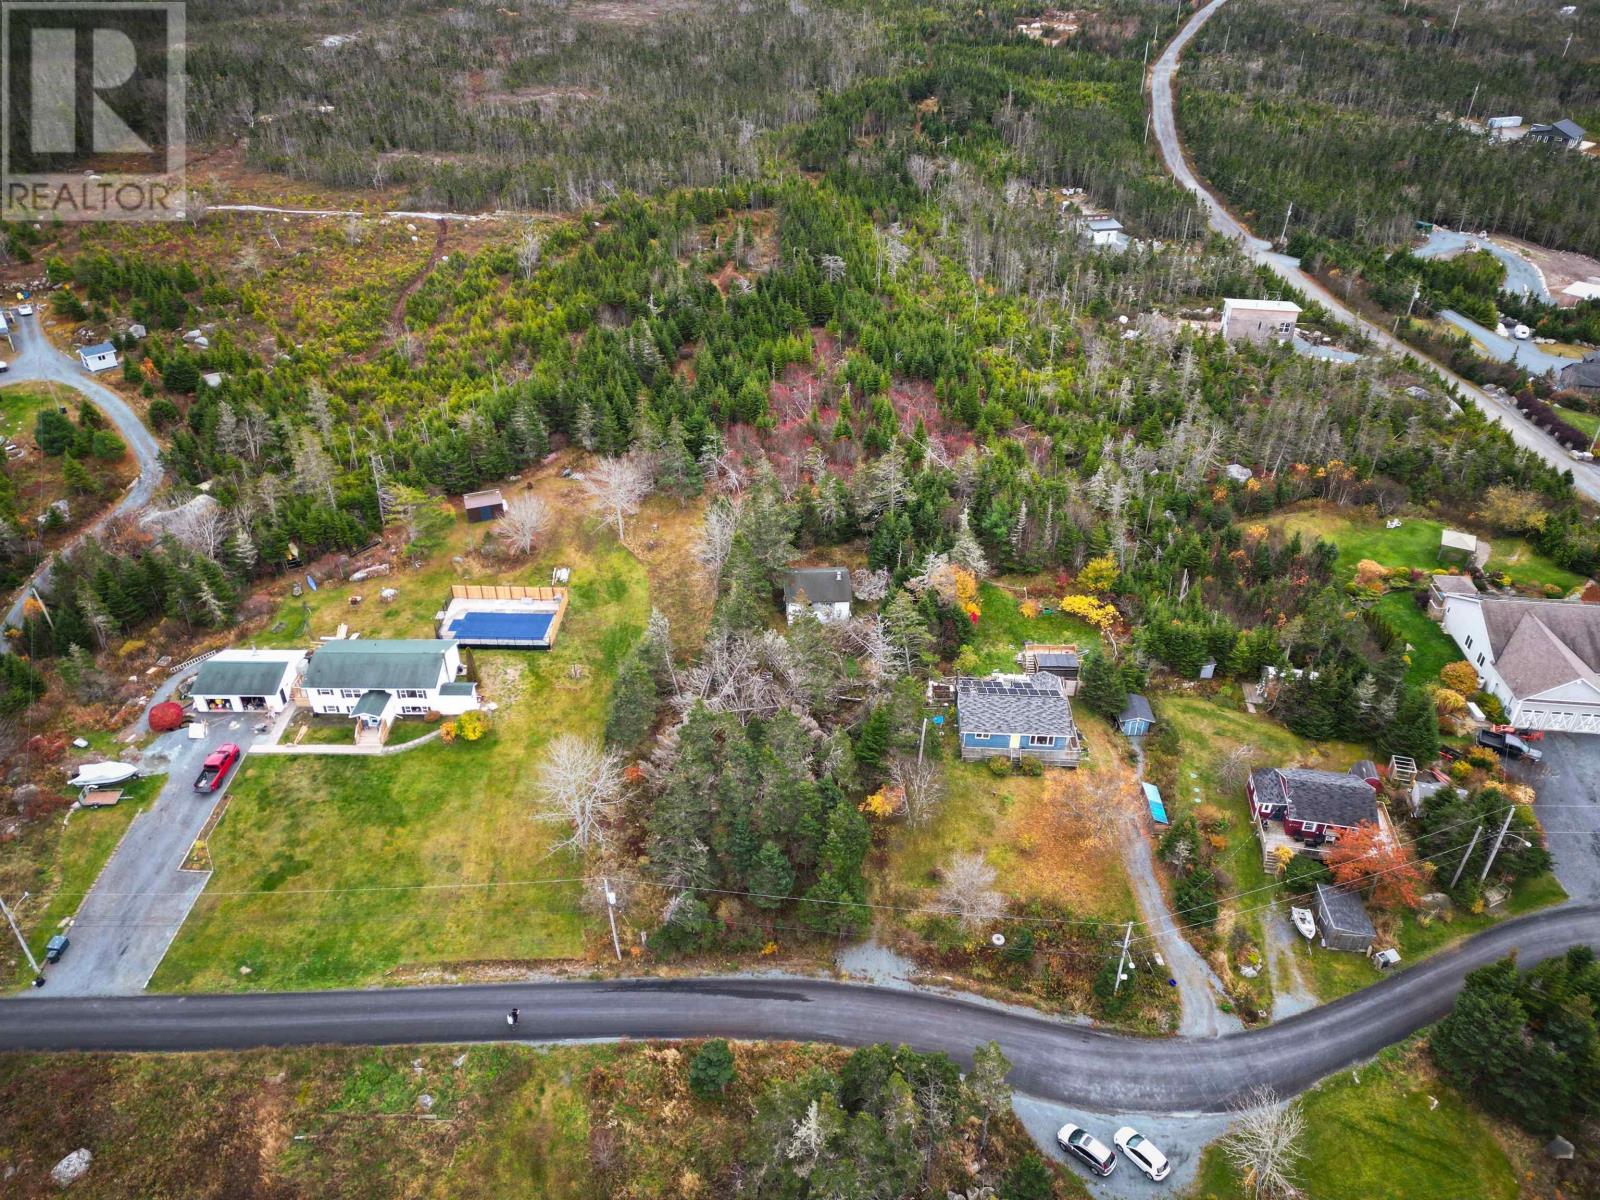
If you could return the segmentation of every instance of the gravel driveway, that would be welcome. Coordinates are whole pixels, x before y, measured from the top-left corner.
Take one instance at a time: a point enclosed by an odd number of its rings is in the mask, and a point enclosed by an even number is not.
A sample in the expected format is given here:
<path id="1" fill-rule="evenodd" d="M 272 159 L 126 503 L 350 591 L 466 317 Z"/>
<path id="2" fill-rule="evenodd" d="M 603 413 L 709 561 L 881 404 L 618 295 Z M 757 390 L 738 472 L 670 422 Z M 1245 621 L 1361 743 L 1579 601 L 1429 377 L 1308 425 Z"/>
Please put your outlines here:
<path id="1" fill-rule="evenodd" d="M 1516 252 L 1489 240 L 1469 234 L 1435 227 L 1423 244 L 1412 250 L 1414 257 L 1425 259 L 1448 259 L 1473 247 L 1488 252 L 1506 267 L 1505 291 L 1530 297 L 1547 304 L 1553 302 L 1542 273 L 1536 265 Z"/>

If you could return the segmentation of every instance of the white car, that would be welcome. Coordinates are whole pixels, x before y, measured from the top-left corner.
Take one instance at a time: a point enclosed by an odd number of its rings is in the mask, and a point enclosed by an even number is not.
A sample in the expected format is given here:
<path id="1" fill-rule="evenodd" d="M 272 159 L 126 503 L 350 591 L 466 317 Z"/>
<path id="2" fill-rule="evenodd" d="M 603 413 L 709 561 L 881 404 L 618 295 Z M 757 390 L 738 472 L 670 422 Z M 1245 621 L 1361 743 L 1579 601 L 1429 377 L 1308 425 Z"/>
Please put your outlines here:
<path id="1" fill-rule="evenodd" d="M 1523 324 L 1517 324 L 1513 329 L 1512 334 L 1514 339 L 1519 340 L 1528 340 L 1532 332 L 1530 328 Z"/>
<path id="2" fill-rule="evenodd" d="M 9 364 L 0 360 L 0 373 L 3 373 L 9 370 Z"/>
<path id="3" fill-rule="evenodd" d="M 34 307 L 30 304 L 18 305 L 16 311 L 19 316 L 26 317 L 34 315 Z"/>
<path id="4" fill-rule="evenodd" d="M 1113 1139 L 1115 1145 L 1134 1166 L 1153 1181 L 1159 1182 L 1166 1179 L 1171 1173 L 1171 1164 L 1164 1154 L 1152 1143 L 1132 1127 L 1124 1126 L 1116 1132 Z"/>

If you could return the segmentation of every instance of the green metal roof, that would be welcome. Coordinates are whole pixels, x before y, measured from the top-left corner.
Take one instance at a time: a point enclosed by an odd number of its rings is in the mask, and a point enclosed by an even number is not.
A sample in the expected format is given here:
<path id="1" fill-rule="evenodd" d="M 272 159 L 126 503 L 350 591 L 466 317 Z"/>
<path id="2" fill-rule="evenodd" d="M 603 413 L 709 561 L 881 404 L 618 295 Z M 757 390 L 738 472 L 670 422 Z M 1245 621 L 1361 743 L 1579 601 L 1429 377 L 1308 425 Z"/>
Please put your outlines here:
<path id="1" fill-rule="evenodd" d="M 284 660 L 232 659 L 218 657 L 202 663 L 191 691 L 191 695 L 210 696 L 269 696 L 275 694 L 283 684 L 285 675 L 290 663 Z"/>
<path id="2" fill-rule="evenodd" d="M 455 643 L 438 639 L 381 640 L 349 639 L 324 642 L 313 653 L 303 681 L 306 688 L 427 689 L 437 686 L 444 669 L 445 652 Z"/>
<path id="3" fill-rule="evenodd" d="M 381 717 L 391 700 L 390 693 L 379 690 L 370 690 L 362 695 L 352 711 L 352 715 L 358 716 Z"/>
<path id="4" fill-rule="evenodd" d="M 441 696 L 469 696 L 473 694 L 475 686 L 471 681 L 461 681 L 444 684 L 439 690 Z"/>

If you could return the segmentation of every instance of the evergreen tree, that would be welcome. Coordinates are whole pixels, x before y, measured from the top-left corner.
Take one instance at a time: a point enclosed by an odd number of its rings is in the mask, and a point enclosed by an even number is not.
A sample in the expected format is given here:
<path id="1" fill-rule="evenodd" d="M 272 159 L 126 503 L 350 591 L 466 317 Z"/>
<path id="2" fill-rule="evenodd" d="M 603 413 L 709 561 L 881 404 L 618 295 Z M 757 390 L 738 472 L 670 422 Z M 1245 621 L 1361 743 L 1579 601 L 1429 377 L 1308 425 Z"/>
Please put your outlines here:
<path id="1" fill-rule="evenodd" d="M 1115 721 L 1127 702 L 1127 691 L 1120 668 L 1106 656 L 1100 648 L 1096 647 L 1086 652 L 1082 659 L 1078 698 L 1085 707 L 1108 720 Z"/>
<path id="2" fill-rule="evenodd" d="M 786 855 L 775 842 L 768 840 L 761 847 L 748 878 L 748 890 L 753 893 L 752 900 L 757 907 L 771 909 L 782 907 L 792 893 L 794 882 L 794 871 Z"/>
<path id="3" fill-rule="evenodd" d="M 606 745 L 622 750 L 631 750 L 647 735 L 654 721 L 659 701 L 659 690 L 652 663 L 656 655 L 648 637 L 641 637 L 625 657 L 619 669 L 611 697 L 605 733 Z"/>
<path id="4" fill-rule="evenodd" d="M 705 1043 L 696 1053 L 690 1064 L 688 1078 L 688 1085 L 691 1091 L 702 1100 L 710 1100 L 720 1096 L 736 1076 L 734 1057 L 728 1042 L 723 1039 L 713 1039 Z"/>
<path id="5" fill-rule="evenodd" d="M 854 743 L 854 757 L 856 763 L 866 777 L 875 778 L 881 770 L 889 744 L 891 732 L 891 716 L 888 704 L 879 704 L 871 710 L 857 731 Z"/>
<path id="6" fill-rule="evenodd" d="M 22 711 L 45 694 L 46 686 L 44 679 L 20 654 L 14 652 L 0 656 L 0 714 L 14 715 Z"/>
<path id="7" fill-rule="evenodd" d="M 1401 697 L 1392 720 L 1380 730 L 1376 743 L 1379 752 L 1385 759 L 1395 754 L 1410 757 L 1419 763 L 1431 762 L 1438 755 L 1439 735 L 1436 709 L 1428 695 L 1419 688 L 1407 688 Z"/>

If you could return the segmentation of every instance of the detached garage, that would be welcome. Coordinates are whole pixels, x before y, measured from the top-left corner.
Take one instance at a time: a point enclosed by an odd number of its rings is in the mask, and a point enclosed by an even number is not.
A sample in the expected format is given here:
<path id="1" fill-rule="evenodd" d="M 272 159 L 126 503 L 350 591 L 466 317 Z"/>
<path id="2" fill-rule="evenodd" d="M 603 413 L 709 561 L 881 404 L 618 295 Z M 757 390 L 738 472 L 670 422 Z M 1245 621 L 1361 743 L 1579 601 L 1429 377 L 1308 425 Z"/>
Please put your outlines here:
<path id="1" fill-rule="evenodd" d="M 287 706 L 306 662 L 306 653 L 298 650 L 225 650 L 202 664 L 190 690 L 195 712 L 262 712 L 275 714 Z"/>

